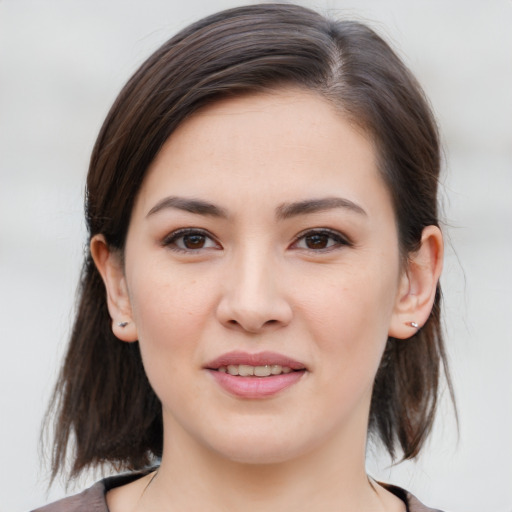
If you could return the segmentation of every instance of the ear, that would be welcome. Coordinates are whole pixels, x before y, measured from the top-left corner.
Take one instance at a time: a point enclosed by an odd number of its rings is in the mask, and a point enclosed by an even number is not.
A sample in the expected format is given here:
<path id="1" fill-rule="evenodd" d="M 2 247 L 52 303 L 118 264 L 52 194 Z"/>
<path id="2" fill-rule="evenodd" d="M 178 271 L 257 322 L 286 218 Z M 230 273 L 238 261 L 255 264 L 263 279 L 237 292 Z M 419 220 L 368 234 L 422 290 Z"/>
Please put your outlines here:
<path id="1" fill-rule="evenodd" d="M 133 320 L 132 310 L 125 277 L 121 256 L 119 252 L 111 250 L 106 241 L 103 235 L 95 235 L 92 239 L 90 245 L 91 254 L 95 264 L 103 280 L 106 289 L 108 310 L 112 319 L 112 330 L 115 336 L 123 341 L 130 342 L 137 341 L 138 337 L 137 329 Z"/>
<path id="2" fill-rule="evenodd" d="M 443 263 L 443 236 L 438 226 L 428 226 L 423 230 L 420 249 L 409 256 L 407 266 L 403 271 L 400 281 L 388 335 L 395 338 L 406 339 L 415 334 L 417 330 L 425 324 L 431 312 Z"/>

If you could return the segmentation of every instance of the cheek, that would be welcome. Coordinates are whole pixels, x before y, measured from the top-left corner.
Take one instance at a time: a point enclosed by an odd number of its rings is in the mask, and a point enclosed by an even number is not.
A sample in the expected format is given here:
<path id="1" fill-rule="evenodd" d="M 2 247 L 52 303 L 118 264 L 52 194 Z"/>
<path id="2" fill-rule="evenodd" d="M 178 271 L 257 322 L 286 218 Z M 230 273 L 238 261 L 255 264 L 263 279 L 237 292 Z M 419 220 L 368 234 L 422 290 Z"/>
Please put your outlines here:
<path id="1" fill-rule="evenodd" d="M 205 307 L 198 298 L 197 285 L 191 281 L 188 287 L 183 288 L 180 283 L 164 282 L 160 279 L 140 279 L 133 289 L 133 312 L 139 336 L 139 345 L 144 369 L 151 386 L 162 404 L 163 410 L 169 412 L 174 416 L 176 411 L 186 411 L 188 407 L 201 392 L 199 385 L 191 376 L 191 370 L 199 366 L 198 350 L 201 327 L 201 318 L 200 313 Z"/>
<path id="2" fill-rule="evenodd" d="M 212 286 L 201 277 L 186 268 L 178 268 L 163 261 L 156 259 L 143 265 L 138 265 L 131 274 L 132 278 L 128 284 L 133 314 L 139 333 L 139 337 L 144 341 L 155 343 L 174 344 L 194 333 L 204 317 L 211 299 Z"/>
<path id="3" fill-rule="evenodd" d="M 366 368 L 376 371 L 386 342 L 389 325 L 393 310 L 397 278 L 394 272 L 384 271 L 380 264 L 368 261 L 363 265 L 346 266 L 342 271 L 338 269 L 330 278 L 324 280 L 329 285 L 318 288 L 318 280 L 313 277 L 302 279 L 302 314 L 306 317 L 305 328 L 310 330 L 310 335 L 316 340 L 322 351 L 332 355 L 331 364 L 337 365 L 339 369 L 353 374 L 357 382 L 357 369 Z"/>
<path id="4" fill-rule="evenodd" d="M 201 337 L 209 320 L 214 297 L 208 291 L 214 289 L 195 277 L 187 275 L 187 272 L 170 271 L 165 265 L 163 269 L 154 264 L 150 270 L 136 274 L 129 285 L 133 316 L 138 331 L 141 354 L 148 377 L 157 394 L 167 388 L 169 383 L 176 379 L 183 379 L 186 371 L 199 364 L 198 352 L 200 347 Z"/>

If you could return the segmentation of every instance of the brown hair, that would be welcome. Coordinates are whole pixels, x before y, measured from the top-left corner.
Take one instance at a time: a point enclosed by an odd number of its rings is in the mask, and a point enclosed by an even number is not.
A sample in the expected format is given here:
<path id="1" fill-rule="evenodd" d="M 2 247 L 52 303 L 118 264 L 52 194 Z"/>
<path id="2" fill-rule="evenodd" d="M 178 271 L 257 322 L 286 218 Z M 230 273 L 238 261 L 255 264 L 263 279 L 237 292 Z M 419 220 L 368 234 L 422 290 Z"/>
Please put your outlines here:
<path id="1" fill-rule="evenodd" d="M 437 190 L 440 162 L 440 150 L 435 121 L 418 83 L 388 45 L 371 28 L 354 21 L 331 21 L 308 9 L 290 4 L 265 4 L 237 8 L 215 14 L 189 26 L 166 43 L 145 62 L 124 87 L 107 116 L 93 150 L 87 182 L 86 217 L 90 237 L 102 232 L 111 248 L 123 249 L 133 203 L 149 166 L 168 137 L 192 113 L 221 97 L 278 88 L 289 85 L 318 92 L 371 137 L 379 155 L 379 167 L 392 196 L 398 228 L 401 253 L 404 258 L 418 247 L 424 226 L 438 225 Z M 55 416 L 55 442 L 52 454 L 53 477 L 64 467 L 69 443 L 75 445 L 71 476 L 87 467 L 109 463 L 120 469 L 140 469 L 161 456 L 163 439 L 161 405 L 147 381 L 137 343 L 121 343 L 112 333 L 103 282 L 88 251 L 85 259 L 79 291 L 78 309 L 66 357 L 47 417 Z M 371 405 L 369 430 L 380 438 L 392 457 L 400 446 L 405 460 L 417 456 L 433 424 L 442 369 L 452 394 L 440 324 L 440 287 L 428 322 L 407 342 L 389 339 L 375 382 Z"/>

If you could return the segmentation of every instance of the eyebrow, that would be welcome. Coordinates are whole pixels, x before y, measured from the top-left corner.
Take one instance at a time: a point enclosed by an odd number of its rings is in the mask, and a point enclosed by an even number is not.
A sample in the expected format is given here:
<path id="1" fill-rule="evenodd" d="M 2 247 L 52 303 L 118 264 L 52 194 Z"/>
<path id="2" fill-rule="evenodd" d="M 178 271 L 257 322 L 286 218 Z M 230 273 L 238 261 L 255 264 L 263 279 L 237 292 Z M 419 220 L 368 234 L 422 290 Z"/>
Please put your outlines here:
<path id="1" fill-rule="evenodd" d="M 339 208 L 343 208 L 361 215 L 368 215 L 362 207 L 348 199 L 337 197 L 326 197 L 328 198 L 313 199 L 290 203 L 284 203 L 277 208 L 276 215 L 278 219 L 283 220 L 300 215 L 314 213 Z"/>
<path id="2" fill-rule="evenodd" d="M 169 196 L 159 201 L 148 213 L 146 217 L 148 217 L 156 213 L 168 208 L 181 210 L 195 214 L 214 217 L 227 218 L 228 216 L 227 211 L 222 208 L 203 200 L 173 196 Z"/>
<path id="3" fill-rule="evenodd" d="M 279 220 L 285 220 L 296 216 L 314 213 L 339 208 L 343 208 L 362 215 L 367 215 L 366 211 L 359 205 L 347 199 L 338 197 L 326 197 L 328 198 L 312 199 L 290 203 L 283 203 L 276 208 L 276 218 Z M 195 214 L 223 218 L 227 218 L 228 214 L 226 210 L 212 203 L 203 200 L 174 196 L 170 196 L 162 199 L 149 211 L 146 218 L 168 208 L 181 210 Z"/>

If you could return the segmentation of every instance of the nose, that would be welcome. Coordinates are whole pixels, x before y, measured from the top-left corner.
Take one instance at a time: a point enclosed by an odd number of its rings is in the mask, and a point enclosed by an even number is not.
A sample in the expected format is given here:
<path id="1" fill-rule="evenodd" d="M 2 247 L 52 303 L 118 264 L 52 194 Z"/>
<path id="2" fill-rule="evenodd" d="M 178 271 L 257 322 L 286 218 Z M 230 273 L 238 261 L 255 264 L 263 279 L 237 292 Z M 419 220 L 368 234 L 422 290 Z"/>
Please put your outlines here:
<path id="1" fill-rule="evenodd" d="M 278 329 L 289 324 L 293 315 L 291 306 L 285 295 L 276 265 L 271 258 L 255 251 L 251 256 L 246 252 L 229 265 L 223 284 L 223 292 L 217 308 L 217 316 L 219 321 L 228 328 L 255 334 Z"/>

